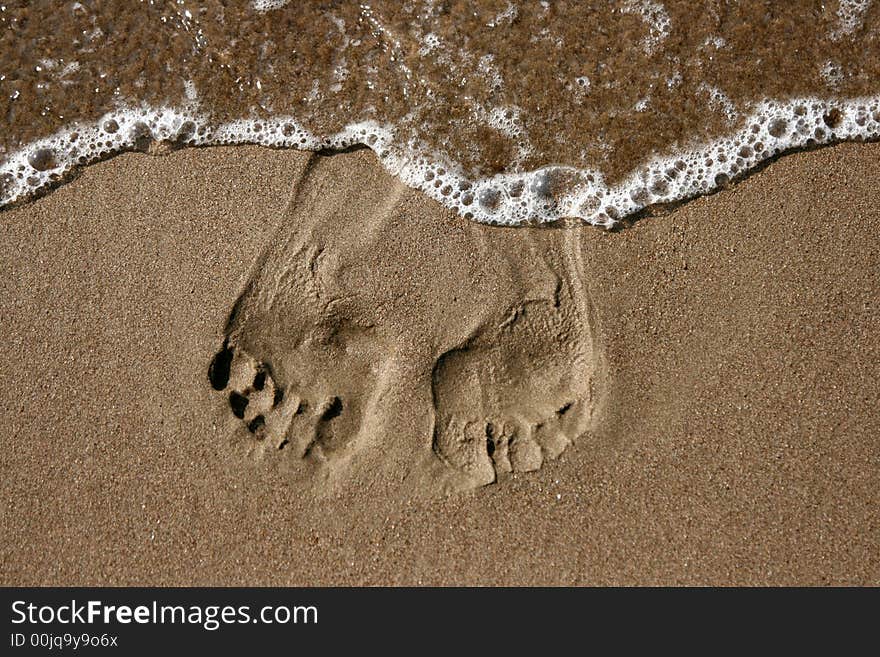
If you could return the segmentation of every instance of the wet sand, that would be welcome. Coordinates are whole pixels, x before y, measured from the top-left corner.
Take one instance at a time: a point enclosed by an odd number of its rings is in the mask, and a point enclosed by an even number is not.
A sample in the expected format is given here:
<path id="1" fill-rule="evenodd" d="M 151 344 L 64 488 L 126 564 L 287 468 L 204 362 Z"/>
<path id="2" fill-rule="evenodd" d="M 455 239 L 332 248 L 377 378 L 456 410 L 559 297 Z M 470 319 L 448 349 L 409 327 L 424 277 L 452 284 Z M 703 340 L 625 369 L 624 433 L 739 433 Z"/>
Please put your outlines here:
<path id="1" fill-rule="evenodd" d="M 341 155 L 317 167 L 307 154 L 250 148 L 183 150 L 161 158 L 131 153 L 91 167 L 73 182 L 30 204 L 3 213 L 0 381 L 4 388 L 0 560 L 5 584 L 879 584 L 880 522 L 876 501 L 880 468 L 880 363 L 878 146 L 850 144 L 786 157 L 729 189 L 610 234 L 594 229 L 501 229 L 465 222 L 419 194 L 392 186 L 367 150 Z M 493 433 L 494 450 L 511 448 L 508 473 L 499 450 L 474 460 L 436 437 L 445 399 L 474 396 L 442 384 L 444 371 L 471 376 L 483 385 L 487 413 L 544 414 L 529 367 L 530 339 L 547 371 L 562 371 L 552 355 L 563 353 L 594 385 L 556 391 L 547 408 L 564 399 L 584 400 L 588 420 L 560 428 L 573 441 L 558 451 L 537 437 L 544 420 L 528 420 L 544 460 L 517 459 L 503 429 Z M 272 386 L 315 385 L 295 398 L 326 400 L 333 385 L 346 385 L 336 432 L 318 428 L 306 444 L 272 445 L 275 406 L 250 385 L 250 409 L 264 403 L 267 424 L 252 434 L 229 405 L 229 388 L 249 384 L 230 380 L 221 392 L 209 383 L 208 366 L 230 335 L 261 364 L 273 356 Z M 318 290 L 362 289 L 384 303 L 374 316 L 361 299 L 329 316 L 312 317 L 315 305 L 267 303 L 264 291 L 284 284 L 290 253 L 308 255 L 320 241 Z M 308 351 L 284 341 L 302 318 L 325 328 Z M 309 189 L 324 189 L 337 205 L 304 205 Z M 509 324 L 495 315 L 506 307 L 527 308 Z M 454 348 L 465 353 L 457 370 L 440 357 Z M 511 384 L 496 372 L 503 362 L 517 362 Z M 326 407 L 301 414 L 316 421 L 333 420 Z M 293 250 L 277 246 L 286 233 L 303 242 Z M 277 414 L 288 432 L 297 410 Z"/>

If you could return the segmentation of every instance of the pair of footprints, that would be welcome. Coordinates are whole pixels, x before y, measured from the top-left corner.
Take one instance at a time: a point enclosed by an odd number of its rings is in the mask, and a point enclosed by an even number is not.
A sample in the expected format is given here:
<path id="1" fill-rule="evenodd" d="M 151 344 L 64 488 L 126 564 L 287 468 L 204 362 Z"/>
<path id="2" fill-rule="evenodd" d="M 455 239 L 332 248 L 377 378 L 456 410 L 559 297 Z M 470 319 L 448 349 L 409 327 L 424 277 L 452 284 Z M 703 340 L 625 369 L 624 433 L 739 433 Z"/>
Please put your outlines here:
<path id="1" fill-rule="evenodd" d="M 227 339 L 210 364 L 208 377 L 213 389 L 224 393 L 231 413 L 259 443 L 280 450 L 294 444 L 294 451 L 304 460 L 325 462 L 352 439 L 341 434 L 334 425 L 345 409 L 342 398 L 334 395 L 311 406 L 307 400 L 285 392 L 273 378 L 269 366 L 230 346 Z M 465 487 L 486 485 L 495 482 L 501 474 L 538 470 L 546 458 L 556 458 L 571 442 L 571 437 L 579 432 L 586 406 L 582 400 L 568 401 L 534 424 L 491 418 L 484 420 L 467 420 L 463 415 L 446 413 L 435 398 L 435 421 L 432 438 L 432 451 L 438 460 L 465 477 Z M 434 377 L 443 373 L 443 367 L 435 367 Z M 442 385 L 434 381 L 435 397 Z"/>
<path id="2" fill-rule="evenodd" d="M 301 458 L 324 461 L 336 446 L 334 422 L 344 412 L 343 399 L 334 396 L 312 405 L 304 398 L 286 395 L 284 389 L 280 387 L 272 376 L 268 365 L 258 362 L 243 351 L 236 351 L 226 340 L 211 362 L 208 373 L 209 381 L 214 389 L 225 393 L 230 411 L 256 439 L 282 451 L 290 445 L 294 426 L 299 421 L 296 444 Z"/>

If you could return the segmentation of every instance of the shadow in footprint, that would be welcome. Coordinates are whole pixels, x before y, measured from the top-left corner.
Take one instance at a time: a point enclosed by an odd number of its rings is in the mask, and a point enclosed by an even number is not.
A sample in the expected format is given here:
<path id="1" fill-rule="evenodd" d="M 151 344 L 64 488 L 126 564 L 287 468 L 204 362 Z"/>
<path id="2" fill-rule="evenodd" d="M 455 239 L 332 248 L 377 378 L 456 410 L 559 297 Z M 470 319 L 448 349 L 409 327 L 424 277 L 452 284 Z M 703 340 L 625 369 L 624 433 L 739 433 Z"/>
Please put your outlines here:
<path id="1" fill-rule="evenodd" d="M 228 341 L 224 341 L 222 349 L 216 354 L 209 367 L 208 378 L 214 390 L 225 390 L 229 382 L 231 365 L 234 353 L 232 349 L 228 346 Z"/>

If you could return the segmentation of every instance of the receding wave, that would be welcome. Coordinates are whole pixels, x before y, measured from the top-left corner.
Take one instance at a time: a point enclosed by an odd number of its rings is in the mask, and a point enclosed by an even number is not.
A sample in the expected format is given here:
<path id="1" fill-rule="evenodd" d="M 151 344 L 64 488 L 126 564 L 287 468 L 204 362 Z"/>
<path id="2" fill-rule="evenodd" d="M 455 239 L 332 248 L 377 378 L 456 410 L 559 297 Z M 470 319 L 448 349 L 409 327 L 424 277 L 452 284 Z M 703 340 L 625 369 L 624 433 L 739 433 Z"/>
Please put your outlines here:
<path id="1" fill-rule="evenodd" d="M 880 12 L 873 2 L 704 2 L 626 0 L 593 3 L 509 2 L 381 2 L 366 4 L 252 2 L 230 8 L 220 2 L 117 2 L 15 3 L 4 5 L 0 55 L 9 73 L 0 76 L 7 120 L 0 141 L 0 206 L 34 194 L 90 162 L 126 150 L 156 151 L 179 146 L 250 143 L 311 150 L 344 148 L 359 144 L 372 148 L 389 171 L 465 216 L 484 222 L 514 224 L 575 218 L 606 227 L 652 204 L 683 200 L 718 188 L 769 158 L 792 149 L 849 140 L 878 139 L 880 132 Z"/>

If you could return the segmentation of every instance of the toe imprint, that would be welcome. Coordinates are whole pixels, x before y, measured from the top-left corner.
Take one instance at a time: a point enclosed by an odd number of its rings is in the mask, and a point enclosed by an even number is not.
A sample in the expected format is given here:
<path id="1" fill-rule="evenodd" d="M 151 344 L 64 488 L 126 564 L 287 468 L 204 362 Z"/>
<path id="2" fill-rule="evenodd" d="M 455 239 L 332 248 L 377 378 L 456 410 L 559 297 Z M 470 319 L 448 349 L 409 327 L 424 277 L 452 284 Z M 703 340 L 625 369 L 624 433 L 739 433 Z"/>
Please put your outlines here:
<path id="1" fill-rule="evenodd" d="M 223 347 L 215 356 L 209 368 L 209 379 L 212 385 L 215 390 L 224 390 L 228 384 L 230 375 L 230 368 L 233 356 L 233 351 L 228 347 L 228 343 L 224 342 Z"/>
<path id="2" fill-rule="evenodd" d="M 287 443 L 288 416 L 296 412 L 283 409 L 284 389 L 273 379 L 270 366 L 253 358 L 243 351 L 234 349 L 227 339 L 210 364 L 208 378 L 213 388 L 227 393 L 228 406 L 232 414 L 256 440 L 269 440 L 274 447 L 283 448 Z"/>

